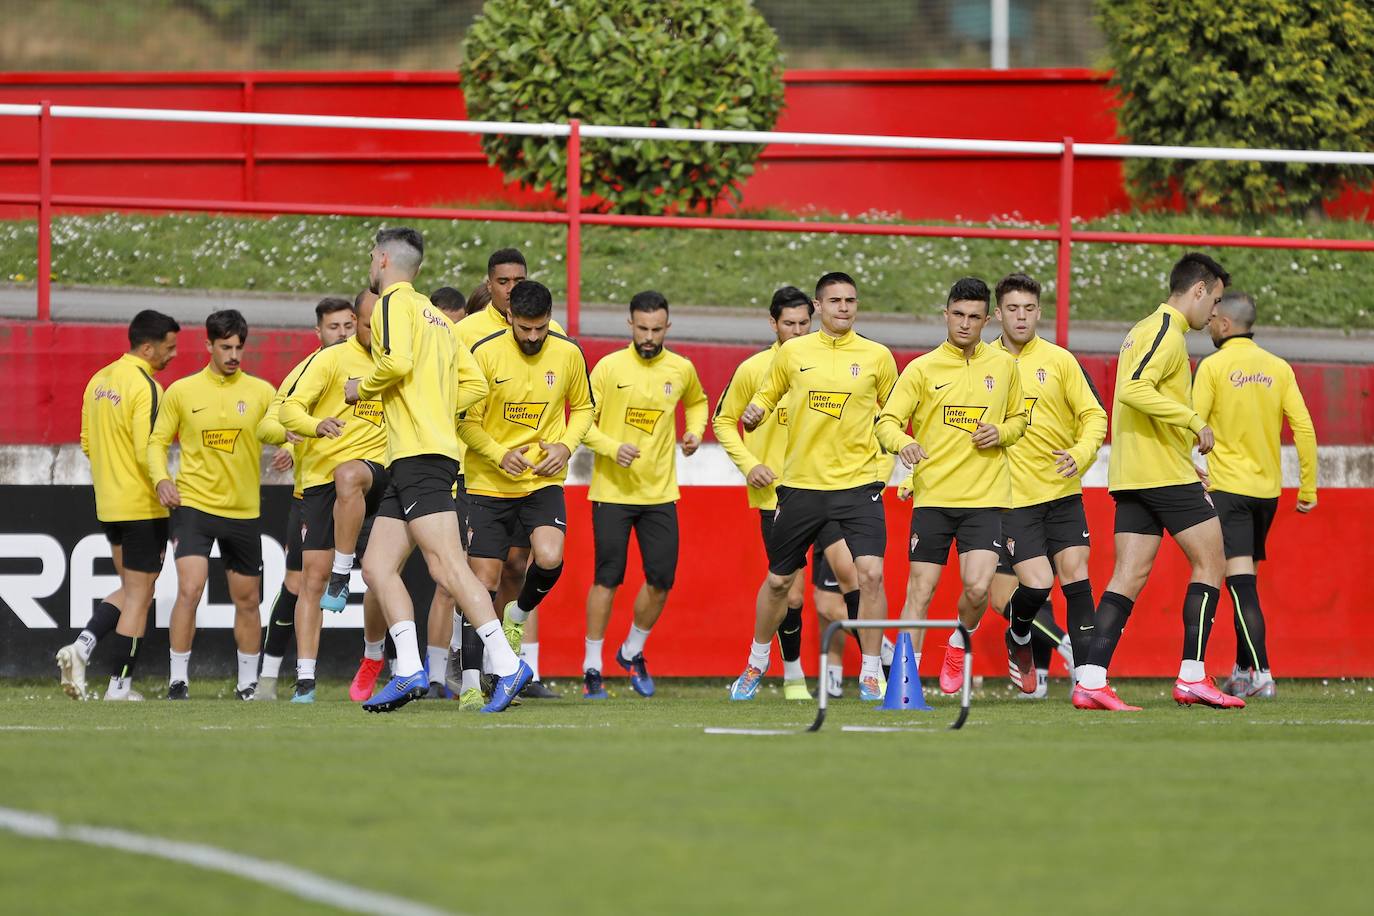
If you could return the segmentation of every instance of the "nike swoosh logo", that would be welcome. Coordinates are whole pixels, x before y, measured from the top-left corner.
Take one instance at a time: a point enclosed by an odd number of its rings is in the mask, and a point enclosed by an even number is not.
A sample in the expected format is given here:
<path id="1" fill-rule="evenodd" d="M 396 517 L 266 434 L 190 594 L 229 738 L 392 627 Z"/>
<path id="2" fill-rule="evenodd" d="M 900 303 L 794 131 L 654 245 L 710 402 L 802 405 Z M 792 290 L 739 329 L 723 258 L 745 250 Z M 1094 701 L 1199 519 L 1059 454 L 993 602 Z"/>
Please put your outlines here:
<path id="1" fill-rule="evenodd" d="M 418 503 L 417 501 L 411 504 L 405 508 L 404 513 L 407 517 L 410 513 Z"/>
<path id="2" fill-rule="evenodd" d="M 878 501 L 881 497 L 881 493 L 877 494 L 876 494 L 871 497 L 871 501 Z"/>
<path id="3" fill-rule="evenodd" d="M 538 589 L 537 587 L 536 592 L 539 594 L 546 594 L 551 590 L 549 589 Z"/>
<path id="4" fill-rule="evenodd" d="M 617 389 L 623 389 L 628 388 L 633 386 L 631 385 L 617 384 Z"/>
<path id="5" fill-rule="evenodd" d="M 561 526 L 566 524 L 565 521 L 559 518 L 555 518 L 554 523 L 557 526 Z"/>
<path id="6" fill-rule="evenodd" d="M 781 633 L 785 635 L 790 635 L 801 632 L 801 627 L 799 626 L 791 630 L 780 630 Z"/>
<path id="7" fill-rule="evenodd" d="M 1089 536 L 1089 531 L 1085 530 L 1081 533 L 1084 538 L 1088 538 Z"/>
<path id="8" fill-rule="evenodd" d="M 798 371 L 803 372 L 809 371 L 812 369 L 817 368 L 813 366 L 814 367 L 803 367 Z"/>
<path id="9" fill-rule="evenodd" d="M 201 407 L 203 408 L 196 408 L 191 411 L 194 414 L 206 409 L 207 408 Z"/>
<path id="10" fill-rule="evenodd" d="M 1002 544 L 994 540 L 993 543 L 994 546 L 999 548 L 1003 546 Z"/>
<path id="11" fill-rule="evenodd" d="M 494 384 L 501 384 L 505 382 L 510 380 L 510 377 L 503 379 L 497 378 L 499 379 L 494 379 Z"/>
<path id="12" fill-rule="evenodd" d="M 823 584 L 827 587 L 838 587 L 838 580 L 825 580 Z"/>
<path id="13" fill-rule="evenodd" d="M 1090 625 L 1088 626 L 1080 626 L 1078 630 L 1083 631 L 1095 629 L 1096 626 Z"/>
<path id="14" fill-rule="evenodd" d="M 944 383 L 946 384 L 934 386 L 934 390 L 938 390 L 937 391 L 949 386 L 949 385 L 953 383 Z"/>

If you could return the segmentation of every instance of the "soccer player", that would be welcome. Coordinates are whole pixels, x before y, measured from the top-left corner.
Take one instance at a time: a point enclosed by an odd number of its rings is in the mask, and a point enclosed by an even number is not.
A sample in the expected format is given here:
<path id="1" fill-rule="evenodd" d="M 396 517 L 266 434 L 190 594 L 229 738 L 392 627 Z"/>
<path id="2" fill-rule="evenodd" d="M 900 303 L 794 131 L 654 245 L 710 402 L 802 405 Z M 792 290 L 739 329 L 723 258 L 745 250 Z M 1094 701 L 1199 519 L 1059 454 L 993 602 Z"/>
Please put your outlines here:
<path id="1" fill-rule="evenodd" d="M 1256 585 L 1256 564 L 1266 558 L 1266 536 L 1277 512 L 1282 480 L 1279 431 L 1286 416 L 1299 459 L 1301 481 L 1295 509 L 1305 515 L 1317 506 L 1317 444 L 1311 418 L 1289 363 L 1258 346 L 1252 338 L 1257 306 L 1247 293 L 1227 290 L 1215 308 L 1208 328 L 1218 352 L 1199 362 L 1193 385 L 1193 403 L 1202 422 L 1215 431 L 1215 446 L 1206 459 L 1212 498 L 1221 522 L 1226 582 L 1233 604 L 1238 656 L 1232 676 L 1222 689 L 1234 696 L 1272 698 L 1276 695 L 1265 642 L 1265 625 Z"/>
<path id="2" fill-rule="evenodd" d="M 171 526 L 179 587 L 171 615 L 169 700 L 189 699 L 189 664 L 197 609 L 207 583 L 210 551 L 217 541 L 235 613 L 238 676 L 235 697 L 241 700 L 252 700 L 258 676 L 262 547 L 258 522 L 260 511 L 261 447 L 255 432 L 276 393 L 270 384 L 239 370 L 248 335 L 248 323 L 236 309 L 213 312 L 205 321 L 209 362 L 202 371 L 174 382 L 167 390 L 146 453 L 146 467 L 162 505 L 173 510 Z M 168 452 L 174 439 L 181 443 L 180 466 L 174 483 L 168 470 Z"/>
<path id="3" fill-rule="evenodd" d="M 767 548 L 777 509 L 776 481 L 783 465 L 788 433 L 788 408 L 782 405 L 754 429 L 740 434 L 740 418 L 754 393 L 759 390 L 778 349 L 787 341 L 809 333 L 815 309 L 813 298 L 794 286 L 783 286 L 774 292 L 769 309 L 770 327 L 776 338 L 771 346 L 748 358 L 736 369 L 719 400 L 712 423 L 715 436 L 746 480 L 748 504 L 759 512 L 761 536 Z M 786 612 L 776 631 L 784 666 L 784 699 L 811 700 L 800 660 L 805 581 L 801 576 L 794 578 L 786 599 Z M 859 595 L 856 572 L 837 523 L 825 527 L 813 548 L 813 583 L 817 591 L 817 606 L 833 611 L 830 600 L 821 598 L 821 590 L 839 589 L 839 578 L 822 569 L 826 549 L 844 555 L 836 564 L 846 575 L 844 601 L 857 615 Z"/>
<path id="4" fill-rule="evenodd" d="M 996 315 L 1003 332 L 990 346 L 1014 357 L 1027 414 L 1025 436 L 1008 448 L 1013 502 L 1002 518 L 998 573 L 992 584 L 992 604 L 1012 622 L 1007 637 L 1009 660 L 1023 651 L 1024 639 L 1031 636 L 1035 678 L 1034 691 L 1020 695 L 1038 698 L 1046 696 L 1049 661 L 1054 649 L 1072 646 L 1078 658 L 1085 657 L 1095 606 L 1088 577 L 1089 533 L 1082 496 L 1081 476 L 1092 464 L 1107 432 L 1107 414 L 1087 375 L 1072 354 L 1038 335 L 1040 283 L 1023 273 L 1013 273 L 1000 280 L 995 289 Z M 1054 622 L 1049 596 L 1056 574 L 1068 607 L 1069 641 Z M 1010 670 L 1021 672 L 1021 666 L 1011 663 Z"/>
<path id="5" fill-rule="evenodd" d="M 617 589 L 623 583 L 631 529 L 636 533 L 645 580 L 635 599 L 633 625 L 614 658 L 629 673 L 632 689 L 646 698 L 655 693 L 643 651 L 651 630 L 662 613 L 675 579 L 678 558 L 679 532 L 676 503 L 680 496 L 676 475 L 676 408 L 680 401 L 685 409 L 685 430 L 681 443 L 682 455 L 689 457 L 700 447 L 708 413 L 707 399 L 692 362 L 663 346 L 671 324 L 667 299 L 655 290 L 633 295 L 629 308 L 630 346 L 603 357 L 590 375 L 593 421 L 585 442 L 596 454 L 588 499 L 592 502 L 596 576 L 587 596 L 587 625 L 584 660 L 584 698 L 606 698 L 602 677 L 602 648 Z"/>
<path id="6" fill-rule="evenodd" d="M 466 317 L 467 311 L 467 301 L 460 291 L 450 286 L 444 286 L 433 291 L 430 295 L 431 302 L 441 310 L 451 323 L 456 324 Z"/>
<path id="7" fill-rule="evenodd" d="M 1172 696 L 1181 705 L 1242 708 L 1245 701 L 1223 694 L 1205 672 L 1204 659 L 1225 566 L 1221 530 L 1216 511 L 1198 478 L 1190 453 L 1194 439 L 1203 455 L 1214 449 L 1214 433 L 1193 408 L 1190 397 L 1191 375 L 1185 339 L 1188 328 L 1201 329 L 1207 324 L 1231 277 L 1221 265 L 1206 254 L 1188 253 L 1171 270 L 1169 299 L 1127 334 L 1120 351 L 1112 416 L 1112 445 L 1109 464 L 1109 489 L 1116 503 L 1114 571 L 1106 590 L 1100 597 L 1086 658 L 1078 669 L 1072 704 L 1081 709 L 1138 710 L 1120 699 L 1107 683 L 1107 669 L 1137 596 L 1145 584 L 1166 529 L 1191 564 L 1191 577 L 1183 604 L 1183 658 Z"/>
<path id="8" fill-rule="evenodd" d="M 292 368 L 283 380 L 256 431 L 257 439 L 266 444 L 290 447 L 281 449 L 273 458 L 273 468 L 279 468 L 278 459 L 285 455 L 293 460 L 293 495 L 288 517 L 285 557 L 286 571 L 282 586 L 272 607 L 262 645 L 262 665 L 254 695 L 254 701 L 273 701 L 277 699 L 277 680 L 286 649 L 294 632 L 296 603 L 299 594 L 302 557 L 302 476 L 306 445 L 302 437 L 287 431 L 279 420 L 279 409 L 303 370 L 320 351 L 352 335 L 355 331 L 357 300 L 351 306 L 346 299 L 325 296 L 315 307 L 316 319 L 315 332 L 321 345 Z"/>
<path id="9" fill-rule="evenodd" d="M 345 382 L 345 403 L 381 399 L 388 436 L 387 458 L 390 481 L 375 519 L 362 567 L 367 588 L 377 591 L 397 653 L 393 678 L 362 707 L 369 712 L 390 712 L 427 693 L 427 679 L 420 659 L 411 601 L 399 571 L 414 547 L 419 545 L 432 579 L 454 597 L 483 640 L 500 680 L 485 712 L 502 712 L 530 679 L 531 671 L 510 650 L 488 597 L 468 567 L 454 511 L 453 487 L 457 476 L 455 416 L 486 396 L 487 386 L 472 359 L 455 342 L 452 324 L 412 285 L 423 260 L 424 238 L 412 228 L 401 227 L 379 230 L 371 254 L 369 285 L 381 298 L 373 314 L 371 350 L 374 366 L 369 376 Z"/>
<path id="10" fill-rule="evenodd" d="M 365 300 L 359 309 L 356 336 L 321 351 L 302 373 L 281 408 L 281 422 L 290 431 L 311 441 L 305 455 L 303 507 L 303 560 L 302 587 L 296 608 L 297 654 L 297 679 L 291 702 L 311 703 L 314 699 L 322 609 L 343 610 L 325 602 L 325 587 L 344 565 L 351 569 L 355 553 L 364 553 L 372 521 L 389 481 L 385 466 L 387 437 L 381 401 L 361 399 L 350 405 L 344 403 L 344 385 L 351 378 L 364 378 L 372 369 L 370 328 L 374 304 Z M 344 550 L 342 529 L 348 526 L 348 550 Z"/>
<path id="11" fill-rule="evenodd" d="M 745 670 L 730 687 L 732 700 L 752 700 L 768 667 L 772 638 L 786 615 L 788 595 L 805 560 L 806 551 L 831 521 L 837 525 L 854 558 L 859 577 L 860 619 L 879 619 L 886 615 L 882 565 L 886 534 L 882 497 L 885 482 L 878 479 L 883 456 L 874 433 L 874 420 L 896 383 L 897 373 L 892 351 L 853 332 L 858 310 L 858 290 L 851 276 L 835 271 L 822 276 L 816 286 L 814 307 L 820 316 L 821 331 L 789 340 L 778 348 L 760 387 L 740 416 L 745 430 L 754 431 L 776 408 L 788 411 L 788 434 L 777 491 L 778 506 L 768 541 L 769 573 L 758 594 L 754 636 Z M 859 636 L 863 651 L 860 697 L 873 700 L 881 697 L 880 633 L 866 630 Z"/>
<path id="12" fill-rule="evenodd" d="M 95 645 L 112 630 L 116 647 L 112 677 L 104 698 L 110 700 L 142 700 L 142 696 L 129 687 L 156 582 L 163 565 L 168 533 L 168 515 L 143 467 L 149 441 L 164 392 L 153 377 L 176 357 L 179 325 L 173 318 L 150 309 L 137 312 L 128 328 L 129 351 L 91 376 L 82 399 L 80 444 L 90 462 L 97 514 L 111 547 L 112 560 L 121 585 L 100 603 L 74 643 L 60 648 L 56 655 L 64 691 L 75 700 L 87 699 L 86 668 Z"/>
<path id="13" fill-rule="evenodd" d="M 551 328 L 552 298 L 546 286 L 527 279 L 510 291 L 510 326 L 478 340 L 471 351 L 489 385 L 489 396 L 466 411 L 459 422 L 459 434 L 467 445 L 465 477 L 469 513 L 468 550 L 472 569 L 494 599 L 513 544 L 527 534 L 533 558 L 518 596 L 504 607 L 504 628 L 512 649 L 519 649 L 524 623 L 561 577 L 566 527 L 564 487 L 569 458 L 592 424 L 593 404 L 586 362 L 578 344 Z"/>
<path id="14" fill-rule="evenodd" d="M 527 261 L 517 248 L 502 248 L 489 255 L 486 278 L 470 296 L 465 320 L 459 326 L 457 332 L 460 344 L 469 350 L 482 339 L 506 330 L 511 324 L 511 295 L 514 288 L 528 277 Z M 530 562 L 529 531 L 518 528 L 514 533 L 497 590 L 496 606 L 499 614 L 521 591 Z M 535 675 L 521 697 L 556 699 L 559 695 L 540 681 L 538 642 L 538 611 L 525 622 L 520 653 Z M 482 682 L 482 655 L 480 643 L 468 627 L 461 631 L 461 642 L 468 650 L 463 656 L 460 701 L 470 707 L 479 695 L 471 692 Z M 466 500 L 463 490 L 467 477 L 460 466 L 459 499 Z M 567 336 L 558 321 L 550 319 L 549 327 L 554 333 Z M 465 444 L 460 440 L 460 460 L 464 458 Z"/>
<path id="15" fill-rule="evenodd" d="M 1012 505 L 1012 487 L 1007 448 L 1023 437 L 1028 417 L 1015 362 L 1006 352 L 983 343 L 980 335 L 989 318 L 990 292 L 984 281 L 966 276 L 951 286 L 945 310 L 947 341 L 907 364 L 875 427 L 879 442 L 914 469 L 913 513 L 910 525 L 909 576 L 903 619 L 924 619 L 953 543 L 957 545 L 963 590 L 958 602 L 958 617 L 969 632 L 975 631 L 988 604 L 989 590 L 998 562 L 997 545 L 1002 535 L 1002 510 Z M 939 677 L 940 690 L 950 695 L 960 690 L 967 649 L 959 631 L 949 637 Z M 1016 653 L 1022 691 L 1033 692 L 1035 676 L 1029 645 L 1029 619 L 1019 622 L 1023 652 Z M 1043 603 L 1036 600 L 1031 616 Z M 905 432 L 909 423 L 915 438 Z"/>

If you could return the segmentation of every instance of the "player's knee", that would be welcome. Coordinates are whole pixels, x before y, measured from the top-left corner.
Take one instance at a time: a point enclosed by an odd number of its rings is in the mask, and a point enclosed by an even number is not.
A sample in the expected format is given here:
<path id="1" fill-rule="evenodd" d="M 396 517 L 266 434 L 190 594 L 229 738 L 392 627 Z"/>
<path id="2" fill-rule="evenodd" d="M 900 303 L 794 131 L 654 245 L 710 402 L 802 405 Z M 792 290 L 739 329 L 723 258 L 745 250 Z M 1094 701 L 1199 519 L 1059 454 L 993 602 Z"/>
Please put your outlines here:
<path id="1" fill-rule="evenodd" d="M 865 591 L 883 588 L 883 571 L 880 564 L 865 564 L 857 569 L 858 588 Z"/>
<path id="2" fill-rule="evenodd" d="M 978 583 L 966 583 L 964 587 L 964 593 L 966 600 L 970 606 L 977 608 L 986 607 L 989 597 L 989 588 L 985 585 Z"/>
<path id="3" fill-rule="evenodd" d="M 784 598 L 790 592 L 793 582 L 796 577 L 795 573 L 789 576 L 782 576 L 770 571 L 765 581 L 765 586 L 775 599 Z"/>

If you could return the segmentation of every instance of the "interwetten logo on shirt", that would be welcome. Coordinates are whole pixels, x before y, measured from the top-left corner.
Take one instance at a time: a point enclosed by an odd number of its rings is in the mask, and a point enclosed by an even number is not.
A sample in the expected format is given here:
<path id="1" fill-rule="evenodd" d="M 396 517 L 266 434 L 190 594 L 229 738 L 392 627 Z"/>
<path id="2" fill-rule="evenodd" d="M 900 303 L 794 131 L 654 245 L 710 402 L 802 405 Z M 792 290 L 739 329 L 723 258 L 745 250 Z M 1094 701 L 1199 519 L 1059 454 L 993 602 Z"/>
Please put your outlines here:
<path id="1" fill-rule="evenodd" d="M 785 407 L 780 407 L 776 410 L 777 422 L 780 426 L 788 426 L 788 409 Z"/>
<path id="2" fill-rule="evenodd" d="M 379 428 L 382 427 L 384 420 L 382 404 L 381 400 L 360 400 L 354 404 L 354 416 Z"/>
<path id="3" fill-rule="evenodd" d="M 547 402 L 509 402 L 503 405 L 503 416 L 506 421 L 532 429 L 538 429 L 543 414 L 547 406 Z"/>
<path id="4" fill-rule="evenodd" d="M 1027 426 L 1032 425 L 1033 419 L 1033 410 L 1038 398 L 1034 397 L 1025 397 L 1024 402 L 1025 410 L 1027 414 Z"/>
<path id="5" fill-rule="evenodd" d="M 960 429 L 970 433 L 974 432 L 977 426 L 982 420 L 988 408 L 980 406 L 967 406 L 945 405 L 943 409 L 943 424 Z"/>
<path id="6" fill-rule="evenodd" d="M 808 407 L 836 419 L 840 419 L 845 405 L 852 393 L 835 391 L 819 391 L 813 390 L 808 392 Z"/>
<path id="7" fill-rule="evenodd" d="M 202 443 L 204 447 L 227 453 L 233 452 L 241 430 L 235 429 L 212 429 L 202 431 Z"/>
<path id="8" fill-rule="evenodd" d="M 625 421 L 627 425 L 640 430 L 648 434 L 652 434 L 658 421 L 665 411 L 660 409 L 644 408 L 631 406 L 626 408 Z"/>

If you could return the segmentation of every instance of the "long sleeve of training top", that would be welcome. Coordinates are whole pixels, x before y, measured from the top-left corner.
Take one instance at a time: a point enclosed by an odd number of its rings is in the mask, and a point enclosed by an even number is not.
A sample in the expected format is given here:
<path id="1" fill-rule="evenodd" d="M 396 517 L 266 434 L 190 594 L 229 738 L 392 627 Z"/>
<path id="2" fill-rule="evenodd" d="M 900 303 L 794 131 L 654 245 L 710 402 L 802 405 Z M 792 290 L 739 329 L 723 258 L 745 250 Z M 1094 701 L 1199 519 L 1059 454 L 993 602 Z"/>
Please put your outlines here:
<path id="1" fill-rule="evenodd" d="M 90 461 L 98 520 L 105 522 L 128 521 L 166 517 L 168 513 L 159 501 L 146 469 L 148 446 L 163 397 L 163 390 L 153 378 L 152 366 L 137 356 L 126 353 L 94 374 L 86 386 L 82 400 L 82 447 Z"/>
<path id="2" fill-rule="evenodd" d="M 302 373 L 280 409 L 282 422 L 288 430 L 305 438 L 309 445 L 302 470 L 304 487 L 308 488 L 332 482 L 334 469 L 343 462 L 356 459 L 385 463 L 387 447 L 384 410 L 381 401 L 361 399 L 351 406 L 345 402 L 345 386 L 348 379 L 357 377 L 371 367 L 371 356 L 354 337 L 325 349 Z M 318 438 L 318 425 L 330 416 L 344 424 L 341 434 L 334 438 Z"/>

